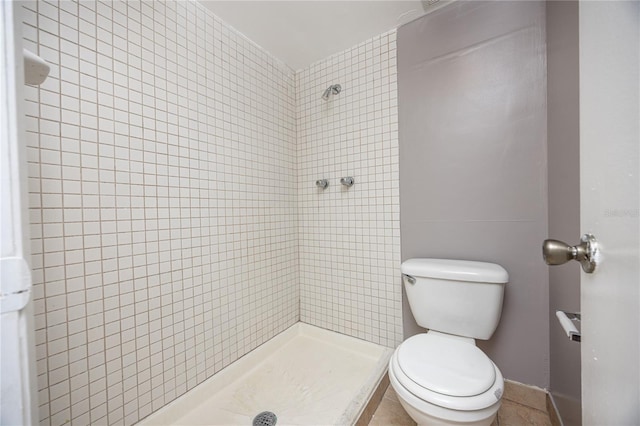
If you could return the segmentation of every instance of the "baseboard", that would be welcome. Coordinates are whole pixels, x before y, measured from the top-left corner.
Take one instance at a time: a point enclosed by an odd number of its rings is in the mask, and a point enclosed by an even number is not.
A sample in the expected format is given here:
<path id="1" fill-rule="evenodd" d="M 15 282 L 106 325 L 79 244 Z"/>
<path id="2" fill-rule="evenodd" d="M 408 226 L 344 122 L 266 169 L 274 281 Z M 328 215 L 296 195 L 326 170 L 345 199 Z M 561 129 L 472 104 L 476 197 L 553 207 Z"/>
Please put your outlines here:
<path id="1" fill-rule="evenodd" d="M 564 426 L 582 426 L 582 408 L 580 399 L 558 392 L 552 392 L 551 395 L 553 404 L 559 415 L 560 423 Z"/>
<path id="2" fill-rule="evenodd" d="M 552 394 L 547 392 L 547 410 L 552 426 L 564 426 Z"/>
<path id="3" fill-rule="evenodd" d="M 360 416 L 354 426 L 367 426 L 370 422 L 382 399 L 389 385 L 389 380 L 388 375 L 386 372 L 383 377 L 380 381 L 377 387 Z"/>

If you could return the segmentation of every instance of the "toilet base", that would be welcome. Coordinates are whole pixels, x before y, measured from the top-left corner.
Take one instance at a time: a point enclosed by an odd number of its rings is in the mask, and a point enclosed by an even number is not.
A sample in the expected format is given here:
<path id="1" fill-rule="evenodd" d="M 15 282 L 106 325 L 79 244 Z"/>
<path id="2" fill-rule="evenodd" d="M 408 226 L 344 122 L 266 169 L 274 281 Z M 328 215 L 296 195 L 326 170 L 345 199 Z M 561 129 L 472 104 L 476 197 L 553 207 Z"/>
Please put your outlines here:
<path id="1" fill-rule="evenodd" d="M 399 399 L 400 403 L 412 419 L 416 422 L 418 426 L 451 426 L 455 425 L 466 426 L 490 426 L 494 421 L 497 416 L 497 410 L 490 418 L 469 422 L 458 422 L 450 420 L 443 420 L 443 419 L 434 417 L 426 413 L 418 411 L 403 400 Z"/>
<path id="2" fill-rule="evenodd" d="M 490 426 L 496 417 L 502 401 L 498 401 L 494 404 L 482 410 L 464 411 L 453 410 L 431 404 L 418 398 L 405 389 L 397 380 L 390 368 L 389 372 L 390 384 L 394 389 L 402 406 L 409 415 L 419 425 L 432 426 Z"/>

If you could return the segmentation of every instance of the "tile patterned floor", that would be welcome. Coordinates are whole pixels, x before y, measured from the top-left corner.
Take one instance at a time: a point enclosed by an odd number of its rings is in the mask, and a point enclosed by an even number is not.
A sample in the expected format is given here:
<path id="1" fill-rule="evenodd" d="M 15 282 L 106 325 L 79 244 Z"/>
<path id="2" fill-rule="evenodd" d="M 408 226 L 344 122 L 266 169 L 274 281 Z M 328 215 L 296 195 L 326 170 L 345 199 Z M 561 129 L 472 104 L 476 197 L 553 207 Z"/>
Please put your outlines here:
<path id="1" fill-rule="evenodd" d="M 546 412 L 522 405 L 509 400 L 503 399 L 502 404 L 497 417 L 492 426 L 551 426 L 551 422 L 549 416 Z M 368 426 L 415 426 L 416 424 L 403 409 L 393 388 L 389 386 L 381 402 L 374 414 Z"/>
<path id="2" fill-rule="evenodd" d="M 405 411 L 401 405 L 395 392 L 390 384 L 382 399 L 369 424 L 369 426 L 389 426 L 393 425 L 400 426 L 415 426 L 416 424 Z"/>

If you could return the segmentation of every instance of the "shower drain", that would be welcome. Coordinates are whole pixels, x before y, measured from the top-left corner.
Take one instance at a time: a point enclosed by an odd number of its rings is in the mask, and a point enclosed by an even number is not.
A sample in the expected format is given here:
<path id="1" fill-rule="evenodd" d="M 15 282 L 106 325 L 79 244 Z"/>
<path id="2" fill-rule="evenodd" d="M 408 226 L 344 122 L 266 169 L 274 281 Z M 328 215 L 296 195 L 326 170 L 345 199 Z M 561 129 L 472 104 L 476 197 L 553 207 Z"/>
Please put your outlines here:
<path id="1" fill-rule="evenodd" d="M 264 411 L 255 416 L 253 420 L 253 426 L 272 426 L 276 425 L 277 421 L 276 415 L 272 412 Z"/>

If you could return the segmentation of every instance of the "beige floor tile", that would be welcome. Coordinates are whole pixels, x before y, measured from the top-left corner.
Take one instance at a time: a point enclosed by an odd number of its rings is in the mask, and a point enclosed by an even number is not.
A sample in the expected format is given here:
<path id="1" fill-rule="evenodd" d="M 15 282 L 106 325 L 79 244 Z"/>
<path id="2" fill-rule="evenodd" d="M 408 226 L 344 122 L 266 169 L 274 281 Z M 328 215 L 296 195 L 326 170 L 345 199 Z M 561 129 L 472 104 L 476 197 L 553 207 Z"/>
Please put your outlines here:
<path id="1" fill-rule="evenodd" d="M 389 385 L 383 397 L 399 403 L 399 400 L 395 391 L 391 385 Z"/>
<path id="2" fill-rule="evenodd" d="M 415 426 L 416 424 L 406 412 L 401 405 L 391 387 L 388 388 L 392 391 L 387 390 L 378 408 L 374 414 L 369 426 Z"/>
<path id="3" fill-rule="evenodd" d="M 503 399 L 502 404 L 497 417 L 492 424 L 492 426 L 551 426 L 551 422 L 547 413 Z M 383 397 L 379 406 L 375 412 L 369 426 L 415 426 L 416 424 L 409 416 L 401 405 L 395 392 L 391 386 L 389 386 Z"/>
<path id="4" fill-rule="evenodd" d="M 498 413 L 498 420 L 499 426 L 524 426 L 528 425 L 533 426 L 551 426 L 551 422 L 547 413 L 514 403 L 503 399 L 501 407 Z"/>
<path id="5" fill-rule="evenodd" d="M 505 383 L 505 387 L 503 396 L 503 400 L 507 400 L 536 409 L 541 411 L 546 412 L 546 393 L 544 390 L 534 387 L 525 385 L 507 380 Z"/>

